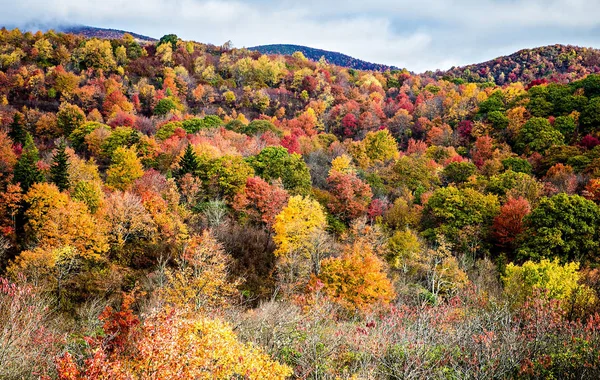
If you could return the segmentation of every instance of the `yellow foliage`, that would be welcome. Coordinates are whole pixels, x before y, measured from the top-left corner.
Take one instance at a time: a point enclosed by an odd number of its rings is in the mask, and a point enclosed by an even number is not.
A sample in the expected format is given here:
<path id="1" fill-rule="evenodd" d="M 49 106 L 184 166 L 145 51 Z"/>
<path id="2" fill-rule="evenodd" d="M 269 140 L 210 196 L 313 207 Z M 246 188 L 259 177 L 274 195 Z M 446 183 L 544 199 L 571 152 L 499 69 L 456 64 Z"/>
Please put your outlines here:
<path id="1" fill-rule="evenodd" d="M 137 155 L 134 147 L 127 148 L 119 147 L 114 152 L 111 165 L 107 171 L 106 184 L 116 189 L 124 191 L 137 179 L 141 177 L 144 173 L 142 164 Z"/>
<path id="2" fill-rule="evenodd" d="M 289 199 L 287 206 L 276 216 L 276 220 L 273 227 L 275 232 L 274 240 L 278 247 L 274 254 L 277 256 L 285 256 L 293 252 L 306 253 L 307 256 L 312 247 L 311 237 L 326 227 L 326 218 L 321 205 L 315 200 L 299 196 L 294 196 Z"/>
<path id="3" fill-rule="evenodd" d="M 561 301 L 565 310 L 574 306 L 585 307 L 592 305 L 596 302 L 596 297 L 592 289 L 585 285 L 580 284 L 579 263 L 573 262 L 561 265 L 557 259 L 553 261 L 545 259 L 537 263 L 530 261 L 525 262 L 521 267 L 510 263 L 506 268 L 506 275 L 502 278 L 505 285 L 504 294 L 516 305 L 522 305 L 529 297 L 534 296 L 546 295 L 547 297 Z M 542 294 L 538 294 L 541 290 Z"/>
<path id="4" fill-rule="evenodd" d="M 135 378 L 208 380 L 242 378 L 252 380 L 260 380 L 265 379 L 282 380 L 292 375 L 292 369 L 273 360 L 259 348 L 239 341 L 231 326 L 222 320 L 201 316 L 195 319 L 187 319 L 176 313 L 161 312 L 157 317 L 149 318 L 144 325 L 144 337 L 137 345 L 139 354 L 125 366 L 132 368 Z"/>
<path id="5" fill-rule="evenodd" d="M 168 286 L 161 290 L 161 294 L 165 300 L 179 309 L 188 310 L 194 312 L 221 309 L 230 304 L 231 299 L 236 293 L 237 281 L 229 281 L 228 268 L 232 260 L 225 252 L 222 246 L 212 235 L 209 231 L 205 230 L 200 236 L 192 236 L 181 257 L 177 260 L 178 268 L 167 273 Z"/>
<path id="6" fill-rule="evenodd" d="M 370 244 L 366 244 L 363 240 L 358 240 L 353 244 L 345 247 L 344 252 L 341 257 L 324 259 L 321 264 L 321 271 L 318 277 L 323 284 L 323 291 L 335 302 L 350 311 L 358 310 L 368 312 L 378 304 L 389 303 L 395 296 L 391 281 L 386 276 L 384 263 L 375 255 Z"/>
<path id="7" fill-rule="evenodd" d="M 329 172 L 330 177 L 332 173 L 337 172 L 345 174 L 352 174 L 356 173 L 356 169 L 352 163 L 352 158 L 345 154 L 339 156 L 332 160 L 332 166 Z"/>
<path id="8" fill-rule="evenodd" d="M 78 249 L 84 256 L 102 254 L 108 250 L 108 244 L 104 226 L 90 214 L 86 205 L 80 202 L 74 201 L 65 193 L 61 193 L 55 185 L 46 183 L 38 183 L 33 185 L 23 199 L 29 206 L 25 214 L 28 220 L 25 228 L 29 235 L 37 241 L 37 246 L 47 249 L 51 249 L 68 245 Z"/>

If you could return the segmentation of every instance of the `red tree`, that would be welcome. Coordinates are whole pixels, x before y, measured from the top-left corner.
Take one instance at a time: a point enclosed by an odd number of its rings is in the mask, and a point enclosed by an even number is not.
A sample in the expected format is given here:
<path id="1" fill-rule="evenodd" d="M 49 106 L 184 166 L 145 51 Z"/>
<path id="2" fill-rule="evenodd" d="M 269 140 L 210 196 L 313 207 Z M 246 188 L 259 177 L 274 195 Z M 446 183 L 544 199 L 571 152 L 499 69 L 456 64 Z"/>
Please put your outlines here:
<path id="1" fill-rule="evenodd" d="M 517 236 L 522 233 L 524 229 L 523 218 L 531 212 L 531 208 L 529 202 L 525 199 L 520 197 L 516 198 L 509 197 L 508 201 L 501 207 L 500 214 L 494 219 L 493 226 L 493 230 L 494 236 L 500 245 L 505 246 L 512 246 Z"/>

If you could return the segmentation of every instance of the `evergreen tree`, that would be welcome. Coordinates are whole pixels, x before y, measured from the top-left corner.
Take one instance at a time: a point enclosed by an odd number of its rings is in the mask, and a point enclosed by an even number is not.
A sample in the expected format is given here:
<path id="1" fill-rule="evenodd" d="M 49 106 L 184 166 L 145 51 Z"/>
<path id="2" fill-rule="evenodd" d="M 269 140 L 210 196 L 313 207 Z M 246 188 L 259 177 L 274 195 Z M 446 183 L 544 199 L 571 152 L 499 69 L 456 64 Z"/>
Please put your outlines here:
<path id="1" fill-rule="evenodd" d="M 63 140 L 57 148 L 57 150 L 53 158 L 53 162 L 52 166 L 50 170 L 50 177 L 52 182 L 62 191 L 69 189 L 69 176 L 68 171 L 69 165 L 68 156 L 66 152 L 66 146 Z"/>
<path id="2" fill-rule="evenodd" d="M 179 168 L 175 174 L 176 178 L 180 178 L 189 173 L 195 175 L 199 168 L 198 158 L 191 145 L 192 144 L 188 144 L 184 154 L 179 162 Z"/>
<path id="3" fill-rule="evenodd" d="M 26 133 L 25 143 L 24 144 L 22 153 L 15 166 L 14 171 L 14 181 L 20 183 L 23 190 L 25 193 L 35 183 L 44 181 L 44 175 L 37 166 L 37 162 L 39 161 L 39 152 L 33 141 L 33 139 L 30 134 Z"/>
<path id="4" fill-rule="evenodd" d="M 20 112 L 16 112 L 13 118 L 13 121 L 10 125 L 9 137 L 11 138 L 14 144 L 20 144 L 24 147 L 27 137 L 27 133 L 24 128 L 23 123 L 24 123 L 23 116 Z"/>

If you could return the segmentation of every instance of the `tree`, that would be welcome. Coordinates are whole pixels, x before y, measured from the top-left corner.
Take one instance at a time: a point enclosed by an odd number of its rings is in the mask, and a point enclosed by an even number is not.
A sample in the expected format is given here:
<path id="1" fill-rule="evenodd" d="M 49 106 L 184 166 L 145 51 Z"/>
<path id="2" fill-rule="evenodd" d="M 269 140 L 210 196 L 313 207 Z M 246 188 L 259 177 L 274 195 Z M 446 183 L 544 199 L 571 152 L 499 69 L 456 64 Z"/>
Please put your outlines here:
<path id="1" fill-rule="evenodd" d="M 267 181 L 271 181 L 280 179 L 285 189 L 289 191 L 291 195 L 308 195 L 311 188 L 311 179 L 308 167 L 299 154 L 289 154 L 286 148 L 280 147 L 267 147 L 261 151 L 258 155 L 249 158 L 248 161 L 255 171 L 257 175 Z"/>
<path id="2" fill-rule="evenodd" d="M 184 153 L 179 162 L 179 166 L 175 173 L 176 178 L 181 178 L 187 174 L 196 175 L 198 171 L 199 167 L 198 158 L 191 144 L 188 144 Z"/>
<path id="3" fill-rule="evenodd" d="M 516 198 L 509 197 L 506 203 L 501 206 L 499 215 L 494 218 L 493 226 L 492 228 L 494 236 L 500 245 L 514 248 L 515 241 L 524 230 L 525 229 L 523 219 L 532 211 L 529 202 L 525 199 L 520 197 Z"/>
<path id="4" fill-rule="evenodd" d="M 423 225 L 426 229 L 425 234 L 432 241 L 438 234 L 446 237 L 453 243 L 459 243 L 459 232 L 469 227 L 478 233 L 471 234 L 470 238 L 475 239 L 486 236 L 493 219 L 499 211 L 499 203 L 496 195 L 485 195 L 471 188 L 460 189 L 450 186 L 438 189 L 432 194 L 424 208 L 424 218 Z"/>
<path id="5" fill-rule="evenodd" d="M 290 286 L 303 285 L 308 279 L 310 272 L 318 273 L 324 247 L 321 245 L 326 239 L 325 228 L 327 224 L 324 212 L 320 204 L 315 200 L 299 196 L 292 196 L 281 212 L 276 216 L 273 228 L 275 234 L 273 239 L 277 246 L 275 256 L 279 258 L 279 276 L 284 286 Z"/>
<path id="6" fill-rule="evenodd" d="M 222 246 L 213 236 L 210 231 L 204 230 L 201 235 L 192 236 L 186 245 L 181 256 L 176 259 L 177 265 L 176 269 L 167 273 L 167 286 L 160 290 L 160 294 L 167 302 L 180 309 L 194 313 L 201 312 L 205 313 L 216 310 L 221 310 L 231 304 L 232 298 L 237 292 L 236 288 L 239 282 L 231 279 L 227 269 L 232 264 L 232 258 L 226 254 Z"/>
<path id="7" fill-rule="evenodd" d="M 25 214 L 27 220 L 25 231 L 30 242 L 41 248 L 49 250 L 66 246 L 71 246 L 76 249 L 84 256 L 97 258 L 108 250 L 108 244 L 104 224 L 91 215 L 87 207 L 84 203 L 72 200 L 67 193 L 61 192 L 54 184 L 44 183 L 38 183 L 31 186 L 23 199 L 27 206 Z"/>
<path id="8" fill-rule="evenodd" d="M 39 152 L 33 141 L 31 135 L 27 134 L 22 153 L 17 162 L 14 168 L 14 183 L 20 183 L 24 192 L 27 192 L 33 184 L 44 181 L 44 175 L 38 167 L 39 156 Z"/>
<path id="9" fill-rule="evenodd" d="M 442 174 L 446 182 L 451 183 L 460 184 L 465 182 L 473 175 L 477 172 L 477 167 L 473 163 L 469 162 L 452 162 L 446 166 L 443 171 Z"/>
<path id="10" fill-rule="evenodd" d="M 124 191 L 137 179 L 141 177 L 144 173 L 143 166 L 136 153 L 133 146 L 129 148 L 119 147 L 115 150 L 112 158 L 112 162 L 107 172 L 106 184 L 116 189 Z"/>
<path id="11" fill-rule="evenodd" d="M 544 259 L 537 263 L 529 260 L 520 266 L 509 263 L 506 268 L 506 275 L 502 277 L 505 286 L 504 291 L 505 296 L 517 307 L 533 297 L 546 297 L 562 301 L 561 306 L 567 311 L 571 311 L 574 307 L 585 308 L 595 303 L 597 299 L 592 289 L 585 285 L 580 283 L 579 264 L 574 262 L 561 265 L 557 258 L 553 261 Z"/>
<path id="12" fill-rule="evenodd" d="M 525 123 L 521 129 L 517 137 L 517 141 L 515 145 L 515 149 L 521 152 L 525 152 L 526 150 L 543 153 L 552 146 L 557 145 L 564 145 L 564 137 L 558 130 L 554 129 L 546 118 L 534 117 Z"/>
<path id="13" fill-rule="evenodd" d="M 23 146 L 25 145 L 27 138 L 27 133 L 24 128 L 24 118 L 22 113 L 16 112 L 13 117 L 13 121 L 9 126 L 9 131 L 8 135 L 12 140 L 16 144 L 20 144 Z"/>
<path id="14" fill-rule="evenodd" d="M 549 198 L 545 198 L 540 201 L 538 206 L 525 218 L 526 229 L 523 244 L 518 253 L 521 258 L 537 260 L 544 258 L 558 258 L 564 261 L 581 261 L 585 262 L 595 259 L 600 246 L 599 237 L 600 209 L 595 203 L 577 195 L 569 195 L 561 193 Z"/>
<path id="15" fill-rule="evenodd" d="M 246 216 L 251 222 L 265 224 L 269 229 L 275 221 L 276 217 L 287 203 L 289 196 L 287 192 L 278 184 L 270 185 L 265 181 L 258 177 L 252 177 L 247 179 L 246 185 L 244 191 L 236 195 L 234 200 L 233 207 L 236 211 Z"/>
<path id="16" fill-rule="evenodd" d="M 345 174 L 333 171 L 329 176 L 327 180 L 328 185 L 333 197 L 327 206 L 331 212 L 345 222 L 355 219 L 365 214 L 372 198 L 372 192 L 370 186 L 357 177 L 356 174 Z"/>
<path id="17" fill-rule="evenodd" d="M 395 294 L 390 280 L 386 277 L 384 264 L 375 254 L 371 246 L 362 240 L 359 240 L 353 244 L 345 247 L 343 254 L 339 257 L 324 259 L 321 264 L 321 270 L 317 278 L 322 284 L 324 293 L 334 301 L 350 312 L 360 311 L 369 312 L 378 304 L 387 304 L 394 298 Z"/>
<path id="18" fill-rule="evenodd" d="M 66 152 L 66 146 L 63 140 L 57 148 L 56 152 L 53 157 L 53 163 L 50 169 L 50 180 L 58 187 L 60 191 L 64 191 L 69 189 L 70 185 L 68 169 L 69 169 L 69 158 Z"/>
<path id="19" fill-rule="evenodd" d="M 78 128 L 86 122 L 86 118 L 84 113 L 77 105 L 73 105 L 65 102 L 60 105 L 59 110 L 56 115 L 57 117 L 57 125 L 64 135 L 69 135 Z"/>

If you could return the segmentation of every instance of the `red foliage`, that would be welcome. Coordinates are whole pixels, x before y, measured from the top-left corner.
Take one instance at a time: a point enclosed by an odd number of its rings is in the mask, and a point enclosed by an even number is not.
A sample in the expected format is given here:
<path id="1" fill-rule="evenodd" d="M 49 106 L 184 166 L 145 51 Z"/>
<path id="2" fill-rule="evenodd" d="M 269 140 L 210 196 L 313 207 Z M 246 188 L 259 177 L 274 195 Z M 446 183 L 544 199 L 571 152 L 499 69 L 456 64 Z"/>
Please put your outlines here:
<path id="1" fill-rule="evenodd" d="M 252 177 L 247 179 L 246 186 L 244 192 L 236 195 L 234 200 L 233 207 L 236 211 L 246 214 L 251 221 L 258 223 L 264 223 L 268 228 L 274 223 L 276 215 L 281 211 L 287 202 L 288 194 L 281 186 L 275 185 L 271 185 L 259 177 Z"/>
<path id="2" fill-rule="evenodd" d="M 520 197 L 515 199 L 511 197 L 509 197 L 508 201 L 501 207 L 499 215 L 494 219 L 493 228 L 494 235 L 499 244 L 505 246 L 509 246 L 513 244 L 518 235 L 522 233 L 524 229 L 523 218 L 531 212 L 531 208 L 529 202 L 525 199 Z"/>
<path id="3" fill-rule="evenodd" d="M 327 180 L 331 193 L 334 198 L 328 203 L 328 207 L 332 213 L 336 215 L 343 220 L 348 221 L 359 217 L 365 214 L 371 201 L 372 195 L 370 186 L 359 178 L 354 174 L 346 174 L 333 171 Z"/>
<path id="4" fill-rule="evenodd" d="M 475 145 L 472 151 L 472 159 L 475 165 L 480 168 L 484 165 L 486 161 L 493 158 L 494 150 L 493 145 L 494 139 L 486 135 L 477 138 Z"/>
<path id="5" fill-rule="evenodd" d="M 107 352 L 122 352 L 126 350 L 127 344 L 131 341 L 130 336 L 134 329 L 140 322 L 139 318 L 131 311 L 131 306 L 134 301 L 133 295 L 128 294 L 124 294 L 121 306 L 120 311 L 115 310 L 108 305 L 98 318 L 105 324 L 103 324 L 103 329 L 106 335 L 104 342 L 104 346 Z"/>
<path id="6" fill-rule="evenodd" d="M 590 135 L 585 135 L 579 143 L 580 146 L 583 147 L 587 149 L 592 149 L 597 146 L 600 145 L 600 139 Z"/>

